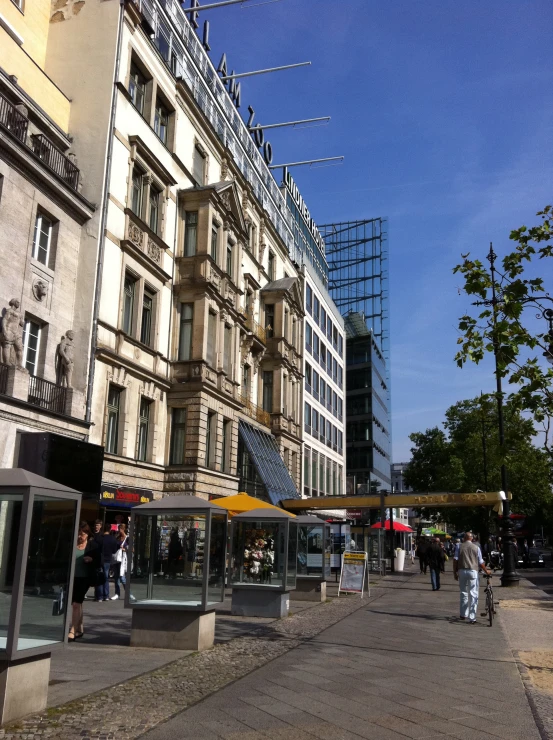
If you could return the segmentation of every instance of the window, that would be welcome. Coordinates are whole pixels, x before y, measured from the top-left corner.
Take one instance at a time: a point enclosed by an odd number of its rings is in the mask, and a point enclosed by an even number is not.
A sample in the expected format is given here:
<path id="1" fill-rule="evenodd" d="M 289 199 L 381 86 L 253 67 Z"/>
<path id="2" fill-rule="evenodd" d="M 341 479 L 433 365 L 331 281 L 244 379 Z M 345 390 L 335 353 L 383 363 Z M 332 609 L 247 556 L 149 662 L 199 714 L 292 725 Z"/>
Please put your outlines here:
<path id="1" fill-rule="evenodd" d="M 313 317 L 315 321 L 316 324 L 319 324 L 320 308 L 320 304 L 319 300 L 315 295 L 314 300 Z"/>
<path id="2" fill-rule="evenodd" d="M 332 410 L 332 394 L 333 392 L 329 384 L 327 384 L 326 393 L 326 402 L 327 408 L 328 410 Z"/>
<path id="3" fill-rule="evenodd" d="M 343 416 L 343 400 L 344 399 L 340 398 L 338 400 L 338 416 L 339 420 L 341 420 Z"/>
<path id="4" fill-rule="evenodd" d="M 332 429 L 332 442 L 334 450 L 337 451 L 338 445 L 338 431 L 337 429 L 333 424 Z"/>
<path id="5" fill-rule="evenodd" d="M 136 281 L 134 277 L 128 273 L 126 273 L 124 283 L 123 316 L 123 323 L 122 330 L 127 334 L 132 335 L 134 312 L 136 285 Z"/>
<path id="6" fill-rule="evenodd" d="M 213 467 L 215 458 L 216 424 L 216 412 L 209 412 L 207 417 L 206 436 L 205 442 L 206 446 L 205 459 L 205 467 Z"/>
<path id="7" fill-rule="evenodd" d="M 210 254 L 213 260 L 217 262 L 218 241 L 219 237 L 219 227 L 216 223 L 212 223 L 211 238 Z"/>
<path id="8" fill-rule="evenodd" d="M 314 449 L 312 452 L 312 470 L 311 481 L 312 495 L 317 497 L 318 493 L 317 487 L 318 469 L 318 454 Z"/>
<path id="9" fill-rule="evenodd" d="M 311 407 L 309 403 L 305 402 L 304 407 L 304 419 L 305 431 L 309 433 L 311 432 Z"/>
<path id="10" fill-rule="evenodd" d="M 141 336 L 141 342 L 147 345 L 150 345 L 151 341 L 153 309 L 155 294 L 146 287 L 143 294 L 142 309 Z"/>
<path id="11" fill-rule="evenodd" d="M 142 218 L 143 210 L 144 178 L 144 172 L 136 164 L 133 168 L 132 177 L 131 200 L 131 210 L 140 218 Z"/>
<path id="12" fill-rule="evenodd" d="M 325 491 L 325 458 L 323 454 L 319 454 L 319 490 L 321 495 L 324 495 Z"/>
<path id="13" fill-rule="evenodd" d="M 310 486 L 310 481 L 311 451 L 309 447 L 305 447 L 304 454 L 304 493 L 307 497 L 311 495 Z"/>
<path id="14" fill-rule="evenodd" d="M 184 252 L 184 256 L 192 256 L 196 254 L 197 242 L 198 212 L 186 212 L 185 221 L 185 233 Z"/>
<path id="15" fill-rule="evenodd" d="M 312 382 L 313 394 L 318 400 L 319 388 L 319 374 L 317 371 L 313 370 L 312 377 Z"/>
<path id="16" fill-rule="evenodd" d="M 45 265 L 49 266 L 51 243 L 52 243 L 53 223 L 50 219 L 40 213 L 37 213 L 35 224 L 32 253 L 32 257 Z"/>
<path id="17" fill-rule="evenodd" d="M 186 408 L 173 408 L 171 415 L 170 459 L 168 464 L 177 465 L 182 465 L 184 462 L 185 442 L 186 422 Z"/>
<path id="18" fill-rule="evenodd" d="M 257 231 L 256 227 L 253 223 L 249 222 L 248 227 L 248 248 L 251 253 L 255 255 L 256 251 L 257 241 Z"/>
<path id="19" fill-rule="evenodd" d="M 337 327 L 333 327 L 332 333 L 332 337 L 333 343 L 335 349 L 338 350 L 338 332 Z"/>
<path id="20" fill-rule="evenodd" d="M 148 450 L 149 427 L 150 421 L 150 413 L 152 402 L 146 398 L 142 396 L 140 400 L 139 423 L 138 446 L 137 460 L 146 462 Z"/>
<path id="21" fill-rule="evenodd" d="M 196 145 L 193 152 L 193 175 L 195 179 L 199 184 L 201 186 L 205 185 L 206 175 L 206 153 Z"/>
<path id="22" fill-rule="evenodd" d="M 337 337 L 337 331 L 334 326 L 330 316 L 328 316 L 327 323 L 327 337 L 329 341 L 332 341 L 333 334 L 333 330 L 335 332 Z M 334 345 L 336 349 L 336 341 Z"/>
<path id="23" fill-rule="evenodd" d="M 229 377 L 231 373 L 232 345 L 232 327 L 225 324 L 224 329 L 224 341 L 223 364 L 223 370 Z"/>
<path id="24" fill-rule="evenodd" d="M 156 102 L 154 117 L 154 130 L 157 135 L 164 144 L 167 145 L 168 139 L 168 125 L 170 112 L 160 99 L 158 98 Z"/>
<path id="25" fill-rule="evenodd" d="M 338 495 L 342 495 L 342 484 L 343 468 L 340 464 L 338 467 L 338 492 L 337 490 Z"/>
<path id="26" fill-rule="evenodd" d="M 118 388 L 110 384 L 108 392 L 107 413 L 106 451 L 112 454 L 118 454 L 119 423 L 120 411 L 120 406 L 122 391 Z"/>
<path id="27" fill-rule="evenodd" d="M 160 191 L 151 184 L 149 191 L 149 206 L 148 223 L 152 231 L 157 235 L 160 221 Z"/>
<path id="28" fill-rule="evenodd" d="M 250 377 L 250 365 L 244 364 L 242 372 L 242 394 L 245 399 L 249 399 Z"/>
<path id="29" fill-rule="evenodd" d="M 339 367 L 338 370 L 338 384 L 341 389 L 343 386 L 343 371 L 342 367 Z"/>
<path id="30" fill-rule="evenodd" d="M 206 358 L 207 364 L 214 368 L 215 366 L 216 334 L 217 330 L 217 318 L 216 314 L 209 311 L 208 316 L 207 348 Z"/>
<path id="31" fill-rule="evenodd" d="M 41 332 L 41 328 L 39 324 L 28 319 L 25 322 L 23 332 L 23 365 L 28 370 L 31 375 L 35 375 L 37 371 Z"/>
<path id="32" fill-rule="evenodd" d="M 272 413 L 273 409 L 273 371 L 263 371 L 262 382 L 263 380 L 263 387 L 262 406 L 263 410 Z"/>
<path id="33" fill-rule="evenodd" d="M 338 345 L 338 351 L 339 355 L 343 360 L 343 337 L 341 336 L 339 336 Z"/>
<path id="34" fill-rule="evenodd" d="M 310 391 L 311 390 L 312 380 L 312 368 L 310 364 L 306 362 L 305 369 L 305 383 L 306 389 Z"/>
<path id="35" fill-rule="evenodd" d="M 180 322 L 179 335 L 178 360 L 183 361 L 190 360 L 192 355 L 192 340 L 193 318 L 193 304 L 181 303 L 180 306 Z"/>
<path id="36" fill-rule="evenodd" d="M 309 323 L 307 323 L 306 326 L 306 347 L 309 352 L 312 353 L 313 332 L 311 327 Z"/>
<path id="37" fill-rule="evenodd" d="M 265 306 L 265 323 L 266 337 L 271 339 L 274 335 L 275 311 L 274 304 L 269 304 Z"/>
<path id="38" fill-rule="evenodd" d="M 147 81 L 145 77 L 136 65 L 132 62 L 131 66 L 129 84 L 129 92 L 133 103 L 135 107 L 141 115 L 144 115 L 144 110 L 146 87 Z"/>
<path id="39" fill-rule="evenodd" d="M 289 341 L 290 337 L 289 326 L 289 322 L 290 316 L 289 311 L 286 307 L 284 313 L 284 318 L 283 335 L 286 340 Z"/>
<path id="40" fill-rule="evenodd" d="M 307 311 L 311 314 L 312 312 L 312 308 L 313 294 L 311 286 L 308 283 L 306 286 L 306 307 Z"/>
<path id="41" fill-rule="evenodd" d="M 326 369 L 326 348 L 323 342 L 321 340 L 319 348 L 319 361 L 322 367 Z"/>
<path id="42" fill-rule="evenodd" d="M 343 447 L 343 433 L 344 432 L 340 431 L 338 433 L 338 450 L 341 454 L 342 453 Z"/>
<path id="43" fill-rule="evenodd" d="M 311 419 L 312 423 L 312 429 L 311 433 L 314 437 L 318 438 L 319 418 L 318 412 L 314 409 L 312 409 L 312 415 Z"/>
<path id="44" fill-rule="evenodd" d="M 338 377 L 338 364 L 336 359 L 333 360 L 332 375 L 333 379 L 335 383 L 337 383 Z"/>
<path id="45" fill-rule="evenodd" d="M 320 314 L 320 326 L 323 332 L 323 336 L 326 332 L 327 316 L 326 311 L 323 307 L 321 307 Z"/>
<path id="46" fill-rule="evenodd" d="M 328 447 L 331 447 L 332 443 L 332 425 L 330 421 L 326 419 L 326 443 Z"/>
<path id="47" fill-rule="evenodd" d="M 326 464 L 326 490 L 328 495 L 333 495 L 331 484 L 332 461 L 329 459 L 327 459 Z"/>
<path id="48" fill-rule="evenodd" d="M 319 360 L 319 338 L 318 336 L 314 331 L 313 336 L 313 355 L 315 359 Z"/>
<path id="49" fill-rule="evenodd" d="M 273 252 L 269 251 L 268 260 L 268 276 L 270 281 L 274 281 L 276 273 L 275 266 L 275 256 Z"/>
<path id="50" fill-rule="evenodd" d="M 221 470 L 224 472 L 230 472 L 230 456 L 231 444 L 232 422 L 229 420 L 224 420 L 223 423 L 222 451 Z"/>
<path id="51" fill-rule="evenodd" d="M 321 401 L 324 405 L 325 402 L 326 390 L 326 384 L 325 382 L 321 377 L 320 382 L 320 395 Z"/>
<path id="52" fill-rule="evenodd" d="M 233 246 L 232 242 L 228 241 L 227 243 L 226 256 L 226 271 L 231 279 L 233 278 Z"/>

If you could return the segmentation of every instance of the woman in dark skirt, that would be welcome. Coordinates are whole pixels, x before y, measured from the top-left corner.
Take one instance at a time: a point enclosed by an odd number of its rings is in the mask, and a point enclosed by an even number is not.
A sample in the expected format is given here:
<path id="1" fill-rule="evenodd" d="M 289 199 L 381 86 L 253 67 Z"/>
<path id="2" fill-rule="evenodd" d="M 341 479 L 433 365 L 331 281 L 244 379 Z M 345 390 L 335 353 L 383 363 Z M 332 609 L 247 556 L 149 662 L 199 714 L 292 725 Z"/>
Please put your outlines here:
<path id="1" fill-rule="evenodd" d="M 68 640 L 71 642 L 82 637 L 84 633 L 83 618 L 83 601 L 88 590 L 95 582 L 95 575 L 101 564 L 101 554 L 99 546 L 92 538 L 91 530 L 86 522 L 82 522 L 79 529 L 75 554 L 75 567 L 72 598 L 72 617 Z"/>

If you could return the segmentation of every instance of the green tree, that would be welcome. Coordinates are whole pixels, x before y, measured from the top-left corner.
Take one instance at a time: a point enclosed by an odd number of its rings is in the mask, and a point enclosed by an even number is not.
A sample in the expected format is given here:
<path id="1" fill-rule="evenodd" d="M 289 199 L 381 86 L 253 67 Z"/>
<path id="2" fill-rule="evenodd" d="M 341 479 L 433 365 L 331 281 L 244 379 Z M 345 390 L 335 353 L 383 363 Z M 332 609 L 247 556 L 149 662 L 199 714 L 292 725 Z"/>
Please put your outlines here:
<path id="1" fill-rule="evenodd" d="M 510 238 L 516 245 L 514 250 L 505 255 L 496 269 L 493 281 L 491 270 L 478 259 L 472 259 L 469 253 L 462 256 L 463 261 L 452 270 L 464 277 L 464 293 L 477 299 L 473 305 L 485 306 L 484 310 L 475 311 L 475 316 L 467 314 L 458 319 L 461 336 L 457 340 L 460 346 L 455 358 L 459 368 L 469 361 L 479 363 L 488 353 L 496 351 L 499 375 L 507 380 L 514 388 L 507 397 L 517 409 L 529 412 L 543 435 L 543 447 L 552 457 L 553 385 L 553 369 L 545 364 L 544 359 L 553 362 L 553 300 L 547 291 L 553 288 L 553 277 L 545 284 L 543 278 L 534 275 L 543 264 L 543 274 L 553 275 L 552 265 L 547 264 L 553 256 L 552 230 L 553 206 L 547 206 L 538 214 L 542 222 L 530 228 L 523 226 L 511 232 Z M 528 320 L 535 315 L 546 320 L 539 323 L 540 329 L 536 330 Z M 493 289 L 497 299 L 491 307 Z"/>
<path id="2" fill-rule="evenodd" d="M 418 492 L 449 491 L 453 492 L 496 491 L 501 487 L 500 469 L 502 458 L 497 431 L 497 406 L 493 395 L 483 395 L 477 398 L 458 402 L 445 411 L 444 432 L 438 427 L 409 435 L 413 443 L 412 459 L 405 473 L 405 483 Z M 534 428 L 532 420 L 524 417 L 514 403 L 508 402 L 504 409 L 506 462 L 509 475 L 509 489 L 513 495 L 512 506 L 514 512 L 529 515 L 537 524 L 550 517 L 553 497 L 551 491 L 552 464 L 549 455 L 534 445 Z M 476 529 L 486 535 L 493 521 L 493 513 L 487 507 L 461 508 L 447 509 L 426 509 L 424 514 L 433 520 L 446 521 L 458 530 L 469 528 Z"/>

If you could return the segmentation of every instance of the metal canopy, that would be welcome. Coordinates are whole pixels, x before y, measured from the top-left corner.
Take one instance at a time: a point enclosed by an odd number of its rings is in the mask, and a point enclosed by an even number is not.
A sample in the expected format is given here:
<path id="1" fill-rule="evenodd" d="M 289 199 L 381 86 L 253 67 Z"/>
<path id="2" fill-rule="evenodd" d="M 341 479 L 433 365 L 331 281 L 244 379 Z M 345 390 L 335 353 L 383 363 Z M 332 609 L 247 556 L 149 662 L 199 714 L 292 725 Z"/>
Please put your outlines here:
<path id="1" fill-rule="evenodd" d="M 281 457 L 277 443 L 273 436 L 260 430 L 248 423 L 240 420 L 239 425 L 239 434 L 263 483 L 267 490 L 271 503 L 277 506 L 282 499 L 299 499 L 299 496 L 288 470 Z"/>
<path id="2" fill-rule="evenodd" d="M 80 494 L 80 492 L 74 489 L 21 468 L 8 468 L 4 469 L 0 469 L 0 487 L 32 487 L 56 491 L 63 493 Z"/>
<path id="3" fill-rule="evenodd" d="M 281 505 L 288 511 L 323 509 L 371 508 L 375 509 L 397 507 L 405 508 L 432 507 L 442 508 L 453 507 L 496 506 L 504 500 L 503 492 L 455 493 L 447 493 L 417 494 L 393 494 L 381 496 L 375 495 L 371 496 L 317 497 L 297 500 L 293 499 L 282 500 Z"/>

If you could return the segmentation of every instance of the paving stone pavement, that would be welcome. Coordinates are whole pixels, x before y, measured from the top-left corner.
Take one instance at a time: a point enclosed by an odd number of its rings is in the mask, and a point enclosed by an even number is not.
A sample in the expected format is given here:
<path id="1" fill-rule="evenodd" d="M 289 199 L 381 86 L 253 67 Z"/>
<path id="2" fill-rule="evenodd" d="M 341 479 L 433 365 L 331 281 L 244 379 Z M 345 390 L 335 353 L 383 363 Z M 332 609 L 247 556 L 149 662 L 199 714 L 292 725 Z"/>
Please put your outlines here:
<path id="1" fill-rule="evenodd" d="M 482 618 L 475 626 L 458 620 L 458 588 L 449 572 L 439 592 L 432 592 L 426 578 L 416 575 L 400 584 L 398 578 L 383 582 L 374 599 L 311 639 L 297 641 L 296 647 L 146 733 L 143 740 L 263 740 L 267 738 L 274 740 L 353 740 L 360 737 L 375 740 L 401 740 L 407 738 L 475 740 L 539 740 L 540 736 L 512 650 L 499 623 L 490 629 Z"/>
<path id="2" fill-rule="evenodd" d="M 172 661 L 152 671 L 148 671 L 148 656 L 143 667 L 147 672 L 103 690 L 49 709 L 45 714 L 32 716 L 0 730 L 0 738 L 7 740 L 27 740 L 31 738 L 50 738 L 57 740 L 77 740 L 75 738 L 133 740 L 180 711 L 297 646 L 366 604 L 369 599 L 362 600 L 356 596 L 348 596 L 304 609 L 285 620 L 243 620 L 241 628 L 239 618 L 232 618 L 233 634 L 243 635 L 230 640 L 228 634 L 211 650 L 182 657 L 176 651 Z M 80 646 L 76 651 L 68 650 L 75 660 L 74 670 L 88 671 Z M 408 575 L 387 579 L 387 588 L 401 584 L 408 579 Z M 122 661 L 121 648 L 115 647 Z"/>

